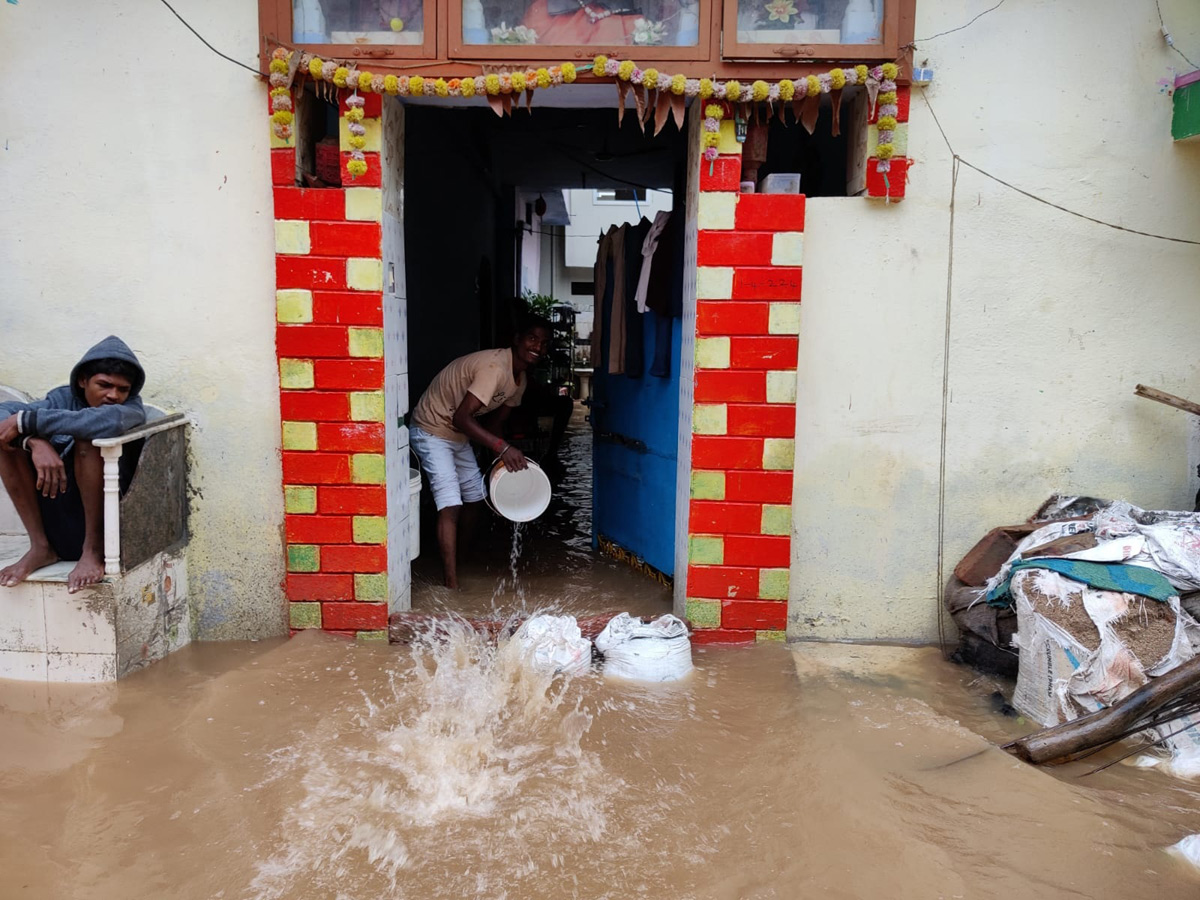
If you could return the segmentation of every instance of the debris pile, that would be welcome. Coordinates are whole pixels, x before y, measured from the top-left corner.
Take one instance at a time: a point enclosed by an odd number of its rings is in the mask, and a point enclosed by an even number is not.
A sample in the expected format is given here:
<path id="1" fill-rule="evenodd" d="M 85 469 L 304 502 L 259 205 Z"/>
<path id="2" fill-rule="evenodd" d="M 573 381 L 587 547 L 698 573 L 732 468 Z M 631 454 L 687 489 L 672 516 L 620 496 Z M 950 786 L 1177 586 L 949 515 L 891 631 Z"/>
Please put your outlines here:
<path id="1" fill-rule="evenodd" d="M 1053 497 L 1025 524 L 992 530 L 960 563 L 946 595 L 947 608 L 963 634 L 959 658 L 985 670 L 1017 675 L 1012 704 L 1020 713 L 1050 729 L 1073 723 L 1067 743 L 1041 742 L 1037 754 L 1018 741 L 1009 750 L 1035 762 L 1064 761 L 1146 731 L 1144 746 L 1158 745 L 1169 750 L 1168 768 L 1183 776 L 1200 775 L 1200 658 L 1200 626 L 1188 609 L 1200 595 L 1200 513 L 1143 510 L 1121 501 Z M 1176 674 L 1157 686 L 1154 680 L 1169 673 Z"/>

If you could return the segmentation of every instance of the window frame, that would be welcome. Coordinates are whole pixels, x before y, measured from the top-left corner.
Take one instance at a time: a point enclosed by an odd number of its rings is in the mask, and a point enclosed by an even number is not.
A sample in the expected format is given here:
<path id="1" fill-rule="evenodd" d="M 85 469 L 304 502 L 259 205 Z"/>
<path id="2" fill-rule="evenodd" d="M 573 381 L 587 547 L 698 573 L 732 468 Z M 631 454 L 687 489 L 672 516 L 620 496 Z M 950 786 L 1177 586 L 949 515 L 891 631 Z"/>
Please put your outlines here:
<path id="1" fill-rule="evenodd" d="M 699 24 L 697 42 L 694 46 L 585 45 L 539 44 L 466 44 L 463 35 L 463 19 L 462 0 L 437 0 L 446 11 L 448 58 L 452 60 L 529 60 L 533 61 L 554 60 L 589 61 L 600 54 L 616 59 L 628 59 L 632 58 L 660 60 L 701 61 L 712 57 L 713 12 L 719 0 L 697 0 Z"/>
<path id="2" fill-rule="evenodd" d="M 794 78 L 827 68 L 826 64 L 895 61 L 907 68 L 911 66 L 916 0 L 889 0 L 885 11 L 883 42 L 867 45 L 815 44 L 739 44 L 736 40 L 736 0 L 698 0 L 699 40 L 693 47 L 618 45 L 476 45 L 463 42 L 461 0 L 423 0 L 424 36 L 420 45 L 368 45 L 298 44 L 292 40 L 292 0 L 259 0 L 261 60 L 268 61 L 275 46 L 294 48 L 340 60 L 369 62 L 379 71 L 414 69 L 401 63 L 422 60 L 429 62 L 426 71 L 433 76 L 456 77 L 481 65 L 498 68 L 540 63 L 545 60 L 587 62 L 600 53 L 615 59 L 635 59 L 642 67 L 693 63 L 695 69 L 719 78 Z M 587 75 L 580 82 L 592 81 Z"/>
<path id="3" fill-rule="evenodd" d="M 906 11 L 911 12 L 914 5 L 913 0 L 884 0 L 885 4 L 881 41 L 877 44 L 808 44 L 795 42 L 743 43 L 738 41 L 737 14 L 740 0 L 711 0 L 722 4 L 722 57 L 726 60 L 745 60 L 758 61 L 777 60 L 798 62 L 821 60 L 859 62 L 895 59 L 901 55 L 902 20 Z M 910 33 L 906 40 L 912 40 Z"/>
<path id="4" fill-rule="evenodd" d="M 422 0 L 423 38 L 421 44 L 320 44 L 298 43 L 293 40 L 292 0 L 259 0 L 260 24 L 260 38 L 264 46 L 264 58 L 269 58 L 269 47 L 277 45 L 291 47 L 333 58 L 349 60 L 371 60 L 379 63 L 393 59 L 437 59 L 439 25 L 442 20 L 438 15 L 438 9 L 446 0 Z"/>

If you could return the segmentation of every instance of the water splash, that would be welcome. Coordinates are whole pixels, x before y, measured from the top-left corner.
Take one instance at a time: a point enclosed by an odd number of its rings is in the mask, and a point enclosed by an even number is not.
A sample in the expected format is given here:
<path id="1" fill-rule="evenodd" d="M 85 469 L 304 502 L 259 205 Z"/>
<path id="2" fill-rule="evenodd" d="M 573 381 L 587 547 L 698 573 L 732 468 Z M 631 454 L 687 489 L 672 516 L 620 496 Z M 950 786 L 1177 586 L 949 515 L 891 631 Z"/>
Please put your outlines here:
<path id="1" fill-rule="evenodd" d="M 442 864 L 455 871 L 473 871 L 480 895 L 502 897 L 526 879 L 557 867 L 565 853 L 605 839 L 609 807 L 624 782 L 605 771 L 597 754 L 582 747 L 594 719 L 571 678 L 537 672 L 524 657 L 521 631 L 492 644 L 463 622 L 441 622 L 413 646 L 411 657 L 389 675 L 389 697 L 369 699 L 339 722 L 327 722 L 322 734 L 305 736 L 299 765 L 301 797 L 284 814 L 281 849 L 259 866 L 250 896 L 263 900 L 295 896 L 298 884 L 335 896 L 355 880 L 354 896 L 405 897 L 405 874 L 414 868 Z M 461 896 L 462 883 L 447 885 L 444 896 Z M 443 896 L 424 884 L 421 897 Z"/>
<path id="2" fill-rule="evenodd" d="M 527 613 L 525 588 L 519 575 L 519 562 L 523 552 L 525 529 L 524 524 L 513 522 L 512 527 L 512 538 L 509 559 L 508 573 L 499 579 L 492 595 L 491 606 L 493 613 L 501 613 L 501 601 L 511 584 L 515 602 L 510 607 L 511 614 Z"/>

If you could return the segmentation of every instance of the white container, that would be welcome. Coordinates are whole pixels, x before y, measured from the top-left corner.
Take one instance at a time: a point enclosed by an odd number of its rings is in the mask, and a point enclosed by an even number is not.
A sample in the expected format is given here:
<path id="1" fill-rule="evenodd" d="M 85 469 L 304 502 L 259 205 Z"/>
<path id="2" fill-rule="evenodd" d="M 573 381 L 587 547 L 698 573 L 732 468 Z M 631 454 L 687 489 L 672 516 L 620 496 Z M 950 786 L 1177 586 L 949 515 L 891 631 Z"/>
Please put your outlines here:
<path id="1" fill-rule="evenodd" d="M 420 495 L 422 483 L 420 469 L 410 468 L 409 488 L 410 492 L 409 531 L 410 559 L 415 559 L 419 557 L 420 549 Z"/>
<path id="2" fill-rule="evenodd" d="M 773 173 L 763 177 L 761 194 L 800 194 L 801 175 L 797 173 Z"/>
<path id="3" fill-rule="evenodd" d="M 548 507 L 552 493 L 550 482 L 543 470 L 534 461 L 528 461 L 528 469 L 515 472 L 509 472 L 498 458 L 489 471 L 486 483 L 489 505 L 500 515 L 514 522 L 528 522 L 541 516 Z"/>

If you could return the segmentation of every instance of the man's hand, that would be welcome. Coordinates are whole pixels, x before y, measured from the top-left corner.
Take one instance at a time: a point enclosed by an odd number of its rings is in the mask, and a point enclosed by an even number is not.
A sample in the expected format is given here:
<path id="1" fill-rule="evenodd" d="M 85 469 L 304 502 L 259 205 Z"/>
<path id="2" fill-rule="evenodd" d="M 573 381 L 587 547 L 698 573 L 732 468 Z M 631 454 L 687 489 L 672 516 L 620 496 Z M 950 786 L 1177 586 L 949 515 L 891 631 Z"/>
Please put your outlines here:
<path id="1" fill-rule="evenodd" d="M 11 450 L 15 450 L 15 443 L 20 436 L 17 426 L 18 415 L 14 413 L 0 421 L 0 449 Z"/>
<path id="2" fill-rule="evenodd" d="M 528 469 L 528 463 L 524 454 L 518 449 L 510 445 L 501 453 L 500 458 L 504 463 L 505 467 L 508 471 L 513 472 Z"/>
<path id="3" fill-rule="evenodd" d="M 36 472 L 36 489 L 44 496 L 52 499 L 67 490 L 67 477 L 64 463 L 50 442 L 40 438 L 33 438 L 28 443 L 32 462 Z"/>

